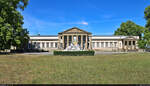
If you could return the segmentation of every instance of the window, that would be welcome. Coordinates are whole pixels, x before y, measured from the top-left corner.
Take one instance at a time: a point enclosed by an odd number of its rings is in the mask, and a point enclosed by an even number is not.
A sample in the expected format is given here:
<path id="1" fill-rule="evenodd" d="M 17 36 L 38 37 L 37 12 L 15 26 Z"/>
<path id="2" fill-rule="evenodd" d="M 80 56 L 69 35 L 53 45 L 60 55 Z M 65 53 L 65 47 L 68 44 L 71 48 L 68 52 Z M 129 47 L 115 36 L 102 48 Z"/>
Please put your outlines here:
<path id="1" fill-rule="evenodd" d="M 108 42 L 106 42 L 106 47 L 108 47 Z"/>
<path id="2" fill-rule="evenodd" d="M 101 42 L 101 47 L 104 47 L 104 42 Z"/>
<path id="3" fill-rule="evenodd" d="M 95 42 L 92 43 L 93 48 L 95 48 Z"/>
<path id="4" fill-rule="evenodd" d="M 51 42 L 51 48 L 53 48 L 53 42 Z"/>
<path id="5" fill-rule="evenodd" d="M 114 42 L 114 47 L 117 47 L 117 42 Z"/>
<path id="6" fill-rule="evenodd" d="M 42 48 L 45 48 L 45 43 L 43 42 L 42 44 Z"/>
<path id="7" fill-rule="evenodd" d="M 101 47 L 99 45 L 99 42 L 97 42 L 97 47 Z"/>
<path id="8" fill-rule="evenodd" d="M 127 41 L 125 41 L 125 45 L 127 45 Z"/>
<path id="9" fill-rule="evenodd" d="M 35 41 L 33 47 L 36 48 L 36 43 Z"/>
<path id="10" fill-rule="evenodd" d="M 110 47 L 112 48 L 113 47 L 113 43 L 111 41 L 110 43 Z"/>
<path id="11" fill-rule="evenodd" d="M 37 43 L 38 48 L 40 48 L 40 43 L 41 42 Z"/>
<path id="12" fill-rule="evenodd" d="M 47 48 L 49 48 L 49 43 L 47 41 Z"/>
<path id="13" fill-rule="evenodd" d="M 133 45 L 135 45 L 135 41 L 133 41 Z"/>
<path id="14" fill-rule="evenodd" d="M 129 41 L 129 45 L 131 45 L 131 41 Z"/>

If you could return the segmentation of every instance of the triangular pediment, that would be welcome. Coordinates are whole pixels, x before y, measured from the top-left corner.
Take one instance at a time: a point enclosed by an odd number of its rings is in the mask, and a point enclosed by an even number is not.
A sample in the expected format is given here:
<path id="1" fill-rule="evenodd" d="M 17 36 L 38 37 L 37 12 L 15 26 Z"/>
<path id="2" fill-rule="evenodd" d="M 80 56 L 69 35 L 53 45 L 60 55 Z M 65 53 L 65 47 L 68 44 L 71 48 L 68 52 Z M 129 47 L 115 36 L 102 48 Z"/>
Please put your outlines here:
<path id="1" fill-rule="evenodd" d="M 91 33 L 84 30 L 80 29 L 76 27 L 74 27 L 72 28 L 58 34 L 62 34 L 75 33 L 80 33 L 91 34 Z"/>

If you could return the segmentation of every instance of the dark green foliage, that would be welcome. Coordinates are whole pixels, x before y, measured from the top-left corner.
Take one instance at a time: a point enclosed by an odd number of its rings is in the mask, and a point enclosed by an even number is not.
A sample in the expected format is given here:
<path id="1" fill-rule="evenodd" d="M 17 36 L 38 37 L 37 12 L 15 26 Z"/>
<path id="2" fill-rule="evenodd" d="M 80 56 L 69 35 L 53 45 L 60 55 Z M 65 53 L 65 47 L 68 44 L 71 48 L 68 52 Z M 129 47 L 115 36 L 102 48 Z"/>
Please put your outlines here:
<path id="1" fill-rule="evenodd" d="M 143 40 L 139 40 L 138 43 L 138 47 L 142 49 L 146 49 L 146 42 Z"/>
<path id="2" fill-rule="evenodd" d="M 25 49 L 27 50 L 18 49 L 16 50 L 11 50 L 11 53 L 26 53 L 24 52 L 30 53 L 30 52 L 32 53 L 37 52 L 35 53 L 40 52 L 49 52 L 42 49 L 41 50 L 37 49 Z"/>
<path id="3" fill-rule="evenodd" d="M 143 31 L 144 31 L 144 27 L 138 25 L 131 21 L 126 21 L 128 22 L 123 22 L 120 27 L 120 28 L 117 29 L 117 31 L 115 31 L 114 35 L 118 35 L 131 36 L 139 36 L 140 38 L 141 39 Z"/>
<path id="4" fill-rule="evenodd" d="M 147 21 L 146 28 L 144 32 L 144 36 L 143 39 L 145 43 L 145 46 L 148 47 L 150 46 L 150 6 L 149 6 L 145 9 L 144 14 L 145 14 L 145 18 Z"/>
<path id="5" fill-rule="evenodd" d="M 67 56 L 94 56 L 95 52 L 96 51 L 54 51 L 54 55 Z"/>
<path id="6" fill-rule="evenodd" d="M 28 33 L 27 29 L 23 28 L 23 24 L 24 24 L 23 20 L 23 16 L 21 14 L 18 10 L 19 9 L 24 10 L 24 9 L 27 5 L 28 4 L 28 0 L 0 0 L 0 50 L 10 49 L 12 45 L 18 49 L 25 49 L 26 46 L 28 42 L 29 36 L 28 37 L 29 31 Z"/>
<path id="7" fill-rule="evenodd" d="M 138 47 L 142 49 L 145 49 L 148 41 L 146 40 L 149 40 L 150 37 L 147 37 L 149 38 L 145 37 L 147 35 L 149 35 L 145 32 L 147 32 L 147 28 L 141 26 L 136 24 L 135 23 L 131 21 L 127 21 L 127 22 L 121 24 L 120 28 L 119 28 L 115 31 L 114 35 L 118 35 L 131 36 L 139 36 L 140 40 L 138 42 Z M 142 34 L 146 35 L 145 36 L 143 37 L 142 38 Z M 144 39 L 146 38 L 147 38 L 148 39 Z"/>
<path id="8" fill-rule="evenodd" d="M 144 16 L 147 21 L 146 28 L 148 28 L 150 32 L 150 6 L 148 6 L 145 10 L 144 12 L 145 16 Z"/>

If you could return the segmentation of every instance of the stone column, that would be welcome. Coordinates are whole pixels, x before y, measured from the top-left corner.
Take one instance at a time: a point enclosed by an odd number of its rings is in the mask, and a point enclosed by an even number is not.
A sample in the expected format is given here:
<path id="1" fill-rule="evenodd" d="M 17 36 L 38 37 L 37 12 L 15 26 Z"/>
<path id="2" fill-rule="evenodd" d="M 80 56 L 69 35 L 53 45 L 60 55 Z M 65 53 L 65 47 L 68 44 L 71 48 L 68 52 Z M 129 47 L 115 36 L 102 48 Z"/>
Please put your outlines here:
<path id="1" fill-rule="evenodd" d="M 101 42 L 99 42 L 99 48 L 101 48 Z"/>
<path id="2" fill-rule="evenodd" d="M 78 42 L 79 38 L 78 40 L 78 35 L 76 35 L 76 39 L 77 43 L 78 46 Z"/>
<path id="3" fill-rule="evenodd" d="M 131 50 L 134 50 L 133 45 L 133 39 L 131 42 Z"/>
<path id="4" fill-rule="evenodd" d="M 73 39 L 74 36 L 73 34 L 72 36 L 72 42 L 73 44 L 73 40 L 74 38 Z"/>
<path id="5" fill-rule="evenodd" d="M 86 38 L 85 42 L 86 40 L 85 44 L 85 48 L 87 51 L 88 40 L 88 36 L 86 34 Z"/>
<path id="6" fill-rule="evenodd" d="M 125 50 L 125 45 L 126 47 L 125 43 L 125 40 L 123 40 L 123 50 Z"/>
<path id="7" fill-rule="evenodd" d="M 59 47 L 60 43 L 59 45 L 60 40 L 60 36 L 58 34 L 58 49 Z"/>
<path id="8" fill-rule="evenodd" d="M 127 50 L 128 52 L 129 44 L 129 40 L 127 40 Z"/>
<path id="9" fill-rule="evenodd" d="M 90 34 L 89 39 L 89 48 L 91 51 L 92 47 L 92 36 Z"/>
<path id="10" fill-rule="evenodd" d="M 62 43 L 63 46 L 62 47 L 64 50 L 64 34 L 62 37 L 63 45 Z"/>
<path id="11" fill-rule="evenodd" d="M 110 48 L 110 41 L 108 41 L 108 48 Z"/>
<path id="12" fill-rule="evenodd" d="M 55 42 L 53 42 L 53 48 L 57 48 L 55 46 Z"/>
<path id="13" fill-rule="evenodd" d="M 139 49 L 138 45 L 138 41 L 136 39 L 135 41 L 135 45 L 136 49 Z"/>
<path id="14" fill-rule="evenodd" d="M 44 42 L 39 42 L 40 44 L 39 43 L 40 49 L 42 49 L 42 43 Z"/>
<path id="15" fill-rule="evenodd" d="M 58 39 L 58 48 L 61 49 L 61 36 L 59 34 Z"/>
<path id="16" fill-rule="evenodd" d="M 83 49 L 83 35 L 81 35 L 81 49 Z"/>
<path id="17" fill-rule="evenodd" d="M 95 48 L 97 48 L 96 42 L 97 43 L 96 41 L 94 44 Z"/>
<path id="18" fill-rule="evenodd" d="M 69 35 L 67 35 L 67 47 L 69 47 Z"/>
<path id="19" fill-rule="evenodd" d="M 88 48 L 88 41 L 89 43 L 88 38 L 88 34 L 87 37 L 87 50 Z"/>
<path id="20" fill-rule="evenodd" d="M 104 42 L 104 49 L 106 46 L 106 42 Z"/>

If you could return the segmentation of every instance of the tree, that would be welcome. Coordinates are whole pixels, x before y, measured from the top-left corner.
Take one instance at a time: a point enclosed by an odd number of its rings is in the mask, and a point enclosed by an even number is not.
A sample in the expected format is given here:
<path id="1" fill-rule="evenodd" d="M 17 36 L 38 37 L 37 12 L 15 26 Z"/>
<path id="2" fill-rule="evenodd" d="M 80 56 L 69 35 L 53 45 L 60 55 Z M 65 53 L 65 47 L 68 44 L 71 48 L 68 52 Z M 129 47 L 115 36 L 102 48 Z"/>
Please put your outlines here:
<path id="1" fill-rule="evenodd" d="M 144 32 L 144 36 L 143 39 L 146 47 L 150 46 L 150 6 L 148 6 L 145 10 L 144 12 L 145 16 L 144 16 L 147 21 L 146 28 Z"/>
<path id="2" fill-rule="evenodd" d="M 19 11 L 17 10 L 20 9 L 23 11 L 26 6 L 27 6 L 28 2 L 28 0 L 0 0 L 0 49 L 4 50 L 5 49 L 10 49 L 11 46 L 14 46 L 18 48 L 19 49 L 23 49 L 24 43 L 28 43 L 25 41 L 28 41 L 29 37 L 28 34 L 29 32 L 25 29 L 23 27 L 24 22 L 23 21 L 23 17 Z"/>
<path id="3" fill-rule="evenodd" d="M 144 12 L 145 16 L 144 16 L 147 21 L 146 27 L 150 32 L 150 6 L 148 6 L 145 10 Z"/>
<path id="4" fill-rule="evenodd" d="M 0 16 L 0 50 L 10 49 L 10 46 L 8 46 L 12 44 L 11 43 L 12 37 L 11 39 L 12 36 L 12 32 L 13 30 L 10 24 L 6 23 L 4 23 L 4 21 Z"/>
<path id="5" fill-rule="evenodd" d="M 142 34 L 144 30 L 144 26 L 143 28 L 142 26 L 138 25 L 131 21 L 126 21 L 128 22 L 123 22 L 120 27 L 121 28 L 119 28 L 115 31 L 114 35 L 118 35 L 131 36 L 139 36 L 141 40 L 142 36 Z"/>

